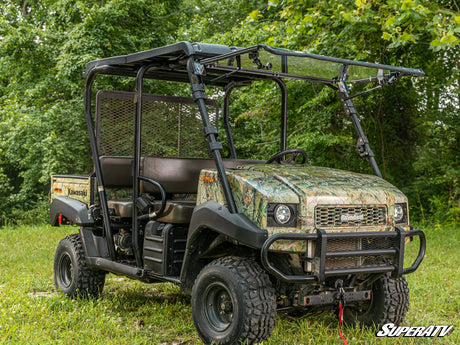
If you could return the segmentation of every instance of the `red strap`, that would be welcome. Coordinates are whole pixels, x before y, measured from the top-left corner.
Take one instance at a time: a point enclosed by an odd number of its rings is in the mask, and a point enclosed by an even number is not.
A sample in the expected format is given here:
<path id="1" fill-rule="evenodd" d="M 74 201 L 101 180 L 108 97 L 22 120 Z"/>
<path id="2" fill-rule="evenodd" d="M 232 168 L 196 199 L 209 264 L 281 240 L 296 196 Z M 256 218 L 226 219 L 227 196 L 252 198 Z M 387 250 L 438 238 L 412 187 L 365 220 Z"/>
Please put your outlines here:
<path id="1" fill-rule="evenodd" d="M 342 340 L 345 345 L 349 345 L 348 344 L 346 340 L 341 331 L 341 327 L 343 320 L 343 309 L 344 311 L 343 303 L 339 303 L 339 315 L 338 313 L 339 321 L 339 334 Z"/>

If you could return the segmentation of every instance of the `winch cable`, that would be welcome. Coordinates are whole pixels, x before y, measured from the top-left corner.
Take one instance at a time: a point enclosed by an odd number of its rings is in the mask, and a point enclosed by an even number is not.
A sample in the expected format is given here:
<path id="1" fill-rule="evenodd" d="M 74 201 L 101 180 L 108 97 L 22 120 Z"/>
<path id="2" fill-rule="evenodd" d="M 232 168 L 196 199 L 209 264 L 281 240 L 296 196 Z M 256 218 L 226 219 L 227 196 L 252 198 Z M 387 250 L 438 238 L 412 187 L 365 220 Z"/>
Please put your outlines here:
<path id="1" fill-rule="evenodd" d="M 337 297 L 339 304 L 338 316 L 339 322 L 338 331 L 341 338 L 344 344 L 344 345 L 348 345 L 347 341 L 342 333 L 341 328 L 343 321 L 343 315 L 345 300 L 345 292 L 343 288 L 343 283 L 341 279 L 337 280 L 335 285 L 339 290 L 339 294 L 338 292 Z"/>
<path id="2" fill-rule="evenodd" d="M 338 315 L 339 321 L 339 325 L 338 329 L 339 335 L 340 336 L 342 340 L 345 345 L 349 345 L 348 344 L 346 340 L 341 331 L 341 328 L 343 320 L 343 315 L 344 307 L 342 302 L 340 302 L 339 305 L 339 311 Z"/>

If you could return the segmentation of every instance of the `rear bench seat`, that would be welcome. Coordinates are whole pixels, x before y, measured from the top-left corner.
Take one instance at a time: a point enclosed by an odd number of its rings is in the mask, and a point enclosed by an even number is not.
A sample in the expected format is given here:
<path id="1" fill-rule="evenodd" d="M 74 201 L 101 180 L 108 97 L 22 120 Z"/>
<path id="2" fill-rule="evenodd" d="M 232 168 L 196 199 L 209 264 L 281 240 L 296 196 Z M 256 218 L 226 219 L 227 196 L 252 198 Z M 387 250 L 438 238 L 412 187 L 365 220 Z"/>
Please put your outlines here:
<path id="1" fill-rule="evenodd" d="M 176 158 L 154 157 L 147 156 L 142 158 L 141 163 L 141 175 L 145 176 L 158 182 L 163 186 L 168 195 L 175 194 L 197 194 L 199 174 L 202 169 L 216 168 L 214 160 L 209 159 Z M 133 172 L 133 157 L 122 157 L 102 156 L 100 159 L 104 183 L 107 188 L 132 188 Z M 157 220 L 172 223 L 188 223 L 192 214 L 195 205 L 195 201 L 169 200 L 166 207 L 166 214 Z M 108 200 L 108 207 L 112 209 L 118 217 L 131 217 L 132 213 L 132 201 Z M 223 164 L 226 169 L 234 169 L 239 166 L 247 164 L 256 164 L 265 162 L 256 160 L 224 159 Z M 158 192 L 152 185 L 141 181 L 140 188 L 142 192 Z"/>

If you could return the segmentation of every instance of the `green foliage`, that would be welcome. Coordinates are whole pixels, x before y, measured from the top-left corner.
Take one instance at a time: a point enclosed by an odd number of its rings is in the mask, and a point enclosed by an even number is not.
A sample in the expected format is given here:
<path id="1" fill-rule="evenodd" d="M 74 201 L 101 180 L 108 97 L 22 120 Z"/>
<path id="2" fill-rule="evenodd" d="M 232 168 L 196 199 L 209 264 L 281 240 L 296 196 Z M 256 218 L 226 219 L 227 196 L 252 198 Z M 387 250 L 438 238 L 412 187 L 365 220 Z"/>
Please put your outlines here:
<path id="1" fill-rule="evenodd" d="M 240 27 L 247 16 L 257 8 L 261 9 L 266 7 L 266 1 L 262 0 L 223 0 L 219 1 L 209 0 L 185 0 L 183 6 L 182 18 L 183 20 L 183 25 L 179 30 L 179 34 L 183 39 L 198 42 L 206 41 L 215 35 L 228 32 L 235 27 Z M 214 40 L 209 43 L 216 43 Z"/>
<path id="2" fill-rule="evenodd" d="M 326 87 L 318 88 L 318 85 L 308 85 L 310 90 L 299 82 L 289 83 L 289 90 L 293 96 L 292 109 L 288 123 L 290 130 L 288 136 L 288 147 L 299 147 L 304 149 L 309 155 L 309 163 L 315 165 L 319 165 L 350 170 L 360 170 L 367 167 L 358 159 L 352 159 L 357 157 L 354 148 L 355 140 L 352 135 L 353 133 L 353 127 L 350 120 L 342 115 L 344 111 L 341 104 L 337 100 L 336 92 Z"/>
<path id="3" fill-rule="evenodd" d="M 233 91 L 230 103 L 230 122 L 232 125 L 232 134 L 238 157 L 244 158 L 267 159 L 272 155 L 279 151 L 279 147 L 280 131 L 279 133 L 280 96 L 279 89 L 275 83 L 271 82 L 257 82 L 249 87 L 238 88 Z M 223 139 L 224 145 L 228 143 Z"/>
<path id="4" fill-rule="evenodd" d="M 124 0 L 92 1 L 37 0 L 33 1 L 5 1 L 0 11 L 0 163 L 0 217 L 1 223 L 29 219 L 32 210 L 39 209 L 42 201 L 47 199 L 50 175 L 58 173 L 89 173 L 92 169 L 82 98 L 85 80 L 80 76 L 88 61 L 99 58 L 129 53 L 167 44 L 174 37 L 176 30 L 175 23 L 179 0 L 142 0 L 134 2 Z"/>
<path id="5" fill-rule="evenodd" d="M 309 0 L 294 1 L 290 0 L 278 0 L 273 2 L 280 9 L 278 19 L 274 25 L 283 26 L 286 33 L 284 37 L 277 37 L 273 39 L 275 43 L 287 45 L 295 45 L 302 44 L 303 47 L 316 49 L 326 48 L 335 39 L 335 46 L 326 49 L 332 49 L 336 51 L 335 55 L 356 55 L 360 48 L 364 48 L 356 58 L 360 59 L 366 57 L 370 49 L 374 49 L 380 38 L 390 50 L 403 46 L 409 46 L 414 43 L 427 43 L 432 51 L 441 51 L 459 45 L 460 24 L 459 9 L 452 4 L 450 9 L 426 0 L 394 0 L 388 1 L 366 0 L 344 0 L 336 1 L 324 0 L 313 2 Z"/>

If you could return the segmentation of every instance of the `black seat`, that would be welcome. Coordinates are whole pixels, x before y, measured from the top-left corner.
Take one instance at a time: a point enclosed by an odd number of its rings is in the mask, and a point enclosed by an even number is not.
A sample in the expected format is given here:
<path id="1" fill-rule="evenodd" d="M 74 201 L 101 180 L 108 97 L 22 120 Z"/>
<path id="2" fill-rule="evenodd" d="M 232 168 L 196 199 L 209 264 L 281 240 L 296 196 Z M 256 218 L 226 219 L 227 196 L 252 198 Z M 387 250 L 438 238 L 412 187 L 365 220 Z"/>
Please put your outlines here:
<path id="1" fill-rule="evenodd" d="M 133 157 L 127 156 L 101 156 L 100 159 L 102 174 L 105 186 L 110 188 L 111 187 L 123 187 L 132 188 L 133 178 Z M 141 164 L 142 166 L 142 159 Z"/>
<path id="2" fill-rule="evenodd" d="M 215 168 L 215 162 L 211 159 L 177 158 L 153 157 L 148 156 L 141 159 L 141 174 L 160 183 L 168 194 L 197 194 L 199 175 L 202 169 L 211 169 Z M 133 174 L 133 158 L 126 156 L 119 157 L 103 156 L 100 159 L 105 186 L 109 188 L 132 188 Z M 169 200 L 166 206 L 164 216 L 157 220 L 172 223 L 189 223 L 195 204 L 195 201 L 177 200 Z M 128 218 L 132 216 L 132 209 L 133 205 L 132 201 L 124 200 L 108 200 L 108 206 L 117 216 Z M 253 160 L 225 159 L 223 162 L 225 169 L 234 169 L 242 165 L 263 163 L 264 161 Z M 141 181 L 140 188 L 141 192 L 154 193 L 159 191 L 152 185 Z"/>
<path id="3" fill-rule="evenodd" d="M 216 169 L 215 163 L 213 159 L 177 158 L 153 157 L 144 157 L 143 175 L 161 183 L 167 193 L 178 194 L 197 194 L 199 176 L 202 169 Z M 264 163 L 264 161 L 254 160 L 230 159 L 224 159 L 223 164 L 226 169 L 233 169 L 246 164 L 255 164 Z M 154 191 L 154 187 L 146 183 L 141 185 L 141 190 L 149 192 Z"/>
<path id="4" fill-rule="evenodd" d="M 162 216 L 156 220 L 161 222 L 182 224 L 183 223 L 189 223 L 196 203 L 195 201 L 177 200 L 171 200 L 166 202 L 166 206 L 164 212 Z M 119 217 L 126 218 L 131 218 L 133 209 L 133 201 L 108 200 L 108 205 L 109 209 L 113 210 L 114 214 Z M 155 201 L 154 204 L 155 209 L 159 209 L 161 201 Z"/>

